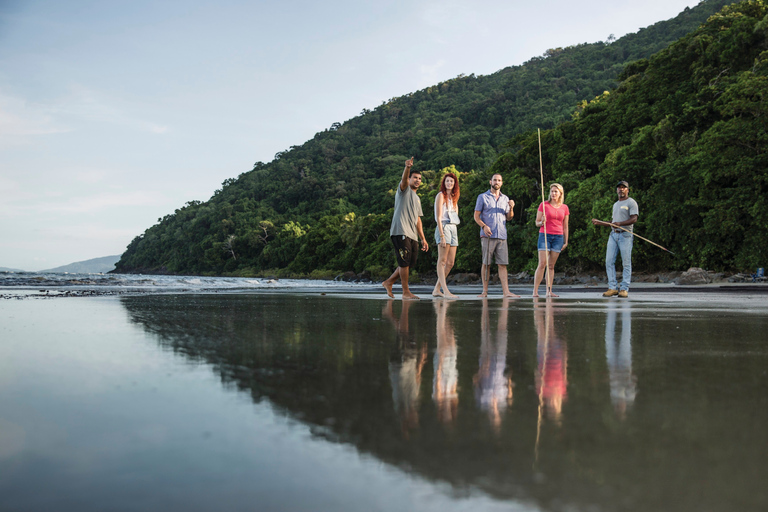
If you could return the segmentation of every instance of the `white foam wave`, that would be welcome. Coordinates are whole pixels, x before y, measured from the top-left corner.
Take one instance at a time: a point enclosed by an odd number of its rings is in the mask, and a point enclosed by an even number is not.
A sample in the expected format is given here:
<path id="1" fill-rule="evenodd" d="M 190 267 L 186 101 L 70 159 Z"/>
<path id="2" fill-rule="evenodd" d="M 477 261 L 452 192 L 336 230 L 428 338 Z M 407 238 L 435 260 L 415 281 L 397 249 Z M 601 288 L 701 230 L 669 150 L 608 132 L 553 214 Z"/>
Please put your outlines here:
<path id="1" fill-rule="evenodd" d="M 190 292 L 201 291 L 230 290 L 284 289 L 355 288 L 371 286 L 371 283 L 354 283 L 339 281 L 283 279 L 263 279 L 228 277 L 188 276 L 154 276 L 117 274 L 27 273 L 0 272 L 0 288 L 32 289 L 55 288 L 93 289 L 97 290 L 112 289 L 125 289 L 155 291 L 181 291 Z"/>

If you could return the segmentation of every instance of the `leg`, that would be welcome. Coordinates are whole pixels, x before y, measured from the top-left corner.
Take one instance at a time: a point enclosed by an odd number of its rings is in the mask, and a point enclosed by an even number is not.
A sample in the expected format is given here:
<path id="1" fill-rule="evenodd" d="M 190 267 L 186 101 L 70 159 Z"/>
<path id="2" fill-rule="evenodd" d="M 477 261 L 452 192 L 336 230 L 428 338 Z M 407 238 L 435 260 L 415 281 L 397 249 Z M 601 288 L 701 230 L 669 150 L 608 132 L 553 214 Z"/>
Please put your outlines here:
<path id="1" fill-rule="evenodd" d="M 450 246 L 448 249 L 448 254 L 446 259 L 445 270 L 446 277 L 448 276 L 455 263 L 455 259 L 457 251 L 458 246 Z"/>
<path id="2" fill-rule="evenodd" d="M 404 262 L 404 257 L 407 256 L 407 252 L 408 248 L 402 246 L 402 242 L 406 237 L 392 236 L 390 238 L 393 246 L 398 267 L 391 276 L 381 283 L 386 290 L 388 297 L 395 299 L 392 289 L 397 280 L 400 276 L 400 267 L 408 264 Z"/>
<path id="3" fill-rule="evenodd" d="M 420 298 L 410 292 L 408 284 L 409 274 L 409 267 L 399 267 L 398 269 L 402 286 L 402 300 L 417 300 Z"/>
<path id="4" fill-rule="evenodd" d="M 609 237 L 606 249 L 606 270 L 608 281 L 608 286 L 610 290 L 618 290 L 618 285 L 616 277 L 615 264 L 616 257 L 619 251 L 617 242 L 615 237 L 616 233 L 612 233 Z"/>
<path id="5" fill-rule="evenodd" d="M 451 270 L 454 264 L 457 246 L 448 246 L 445 252 L 446 254 L 443 275 L 444 282 L 446 282 L 447 277 Z M 458 298 L 458 296 L 452 293 L 448 289 L 447 284 L 443 284 L 443 288 L 444 296 L 448 298 Z"/>
<path id="6" fill-rule="evenodd" d="M 489 277 L 490 265 L 483 264 L 481 267 L 481 276 L 483 289 L 482 293 L 477 297 L 487 297 L 488 291 L 488 281 Z"/>
<path id="7" fill-rule="evenodd" d="M 391 298 L 395 298 L 392 289 L 393 286 L 399 277 L 400 275 L 400 267 L 398 267 L 391 276 L 382 282 L 382 286 L 386 289 L 387 295 Z"/>
<path id="8" fill-rule="evenodd" d="M 560 253 L 558 252 L 549 251 L 549 256 L 548 260 L 549 262 L 549 266 L 547 276 L 547 296 L 552 297 L 559 297 L 552 292 L 553 281 L 554 279 L 554 271 L 555 263 L 558 258 Z"/>
<path id="9" fill-rule="evenodd" d="M 441 249 L 440 245 L 441 239 L 439 233 L 439 228 L 436 228 L 435 233 L 435 240 L 438 250 L 438 260 L 436 269 L 438 276 L 435 286 L 432 292 L 432 296 L 438 297 L 439 296 L 443 296 L 443 292 L 441 291 L 440 276 L 440 268 L 443 261 L 443 257 L 441 255 Z"/>
<path id="10" fill-rule="evenodd" d="M 542 250 L 538 251 L 538 264 L 537 268 L 535 272 L 534 281 L 534 286 L 532 296 L 534 297 L 538 297 L 538 291 L 546 269 L 546 252 Z"/>
<path id="11" fill-rule="evenodd" d="M 498 271 L 503 291 L 503 297 L 513 297 L 517 298 L 520 296 L 510 292 L 508 285 L 507 269 L 507 265 L 498 265 Z"/>
<path id="12" fill-rule="evenodd" d="M 481 274 L 481 278 L 483 286 L 483 292 L 477 297 L 485 298 L 488 294 L 488 284 L 490 268 L 490 239 L 481 237 L 482 259 Z"/>
<path id="13" fill-rule="evenodd" d="M 619 287 L 620 290 L 628 290 L 630 285 L 632 268 L 631 261 L 631 256 L 633 244 L 633 236 L 628 233 L 621 233 L 619 241 L 619 246 L 622 262 L 622 281 Z"/>
<path id="14" fill-rule="evenodd" d="M 438 280 L 432 294 L 434 296 L 444 296 L 447 292 L 447 287 L 445 277 L 446 275 L 445 266 L 448 255 L 448 247 L 444 247 L 440 244 L 438 244 L 438 255 L 437 270 Z M 442 294 L 440 291 L 442 288 Z"/>

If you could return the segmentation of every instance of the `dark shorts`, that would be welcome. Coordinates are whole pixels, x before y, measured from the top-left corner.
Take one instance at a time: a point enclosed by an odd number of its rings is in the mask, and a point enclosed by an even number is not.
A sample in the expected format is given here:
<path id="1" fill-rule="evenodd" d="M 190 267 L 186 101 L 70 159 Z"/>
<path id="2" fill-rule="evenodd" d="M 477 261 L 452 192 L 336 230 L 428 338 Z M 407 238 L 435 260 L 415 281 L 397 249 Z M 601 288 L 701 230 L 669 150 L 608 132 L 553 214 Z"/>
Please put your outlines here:
<path id="1" fill-rule="evenodd" d="M 411 267 L 415 266 L 417 259 L 419 248 L 418 242 L 403 235 L 390 236 L 395 250 L 395 254 L 397 261 L 399 267 Z"/>

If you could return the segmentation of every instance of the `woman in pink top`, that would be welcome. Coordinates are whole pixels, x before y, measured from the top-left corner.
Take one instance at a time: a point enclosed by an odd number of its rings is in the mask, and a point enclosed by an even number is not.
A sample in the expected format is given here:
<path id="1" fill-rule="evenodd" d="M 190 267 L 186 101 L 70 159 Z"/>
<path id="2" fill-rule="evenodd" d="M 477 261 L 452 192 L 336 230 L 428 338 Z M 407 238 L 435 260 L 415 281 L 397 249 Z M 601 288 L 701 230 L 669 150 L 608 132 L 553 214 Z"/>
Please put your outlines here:
<path id="1" fill-rule="evenodd" d="M 558 297 L 552 291 L 552 287 L 554 275 L 554 267 L 561 251 L 565 249 L 568 244 L 568 228 L 569 210 L 567 205 L 563 204 L 564 196 L 564 188 L 559 183 L 555 183 L 550 186 L 550 193 L 548 201 L 539 205 L 536 221 L 536 226 L 540 228 L 538 243 L 538 265 L 534 279 L 533 297 L 538 297 L 538 290 L 547 266 L 548 259 L 549 267 L 547 274 L 546 293 L 547 297 Z"/>

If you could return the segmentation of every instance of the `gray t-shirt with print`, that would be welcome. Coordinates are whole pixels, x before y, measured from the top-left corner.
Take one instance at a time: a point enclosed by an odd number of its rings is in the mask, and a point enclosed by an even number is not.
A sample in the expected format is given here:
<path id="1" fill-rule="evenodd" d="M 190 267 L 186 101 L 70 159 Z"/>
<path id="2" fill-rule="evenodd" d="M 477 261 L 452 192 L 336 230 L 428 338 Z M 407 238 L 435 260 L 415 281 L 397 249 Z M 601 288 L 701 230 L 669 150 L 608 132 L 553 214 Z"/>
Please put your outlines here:
<path id="1" fill-rule="evenodd" d="M 416 228 L 418 220 L 423 214 L 420 198 L 409 186 L 403 192 L 398 184 L 395 197 L 395 209 L 391 225 L 390 234 L 392 236 L 403 235 L 414 240 L 418 241 L 418 234 Z"/>
<path id="2" fill-rule="evenodd" d="M 612 222 L 615 223 L 629 220 L 632 215 L 639 215 L 639 210 L 638 205 L 635 200 L 631 198 L 627 198 L 626 200 L 616 202 L 613 206 L 613 213 Z M 633 231 L 633 224 L 628 226 L 621 226 L 629 231 Z"/>

